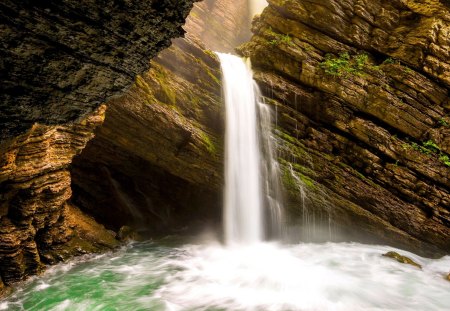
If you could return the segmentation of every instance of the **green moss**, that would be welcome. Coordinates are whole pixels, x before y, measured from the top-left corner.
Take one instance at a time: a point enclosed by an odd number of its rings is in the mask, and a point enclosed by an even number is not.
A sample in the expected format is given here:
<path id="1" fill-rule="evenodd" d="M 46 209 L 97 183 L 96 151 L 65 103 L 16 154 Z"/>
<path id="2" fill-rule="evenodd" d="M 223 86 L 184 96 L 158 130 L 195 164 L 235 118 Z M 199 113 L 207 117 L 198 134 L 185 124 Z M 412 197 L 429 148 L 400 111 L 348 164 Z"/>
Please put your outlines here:
<path id="1" fill-rule="evenodd" d="M 152 94 L 151 89 L 147 82 L 146 82 L 142 76 L 138 75 L 136 78 L 135 83 L 136 86 L 142 90 L 147 94 Z"/>
<path id="2" fill-rule="evenodd" d="M 217 148 L 213 141 L 210 139 L 209 135 L 204 132 L 200 132 L 200 137 L 206 148 L 208 152 L 212 155 L 216 155 L 217 151 Z"/>
<path id="3" fill-rule="evenodd" d="M 282 177 L 283 184 L 285 188 L 289 191 L 294 191 L 298 190 L 298 186 L 295 179 L 287 168 L 288 167 L 283 166 Z"/>
<path id="4" fill-rule="evenodd" d="M 277 128 L 276 134 L 281 138 L 286 141 L 292 144 L 297 144 L 298 140 L 288 134 L 280 128 Z"/>
<path id="5" fill-rule="evenodd" d="M 299 190 L 298 180 L 293 176 L 291 170 L 287 168 L 290 164 L 293 168 L 294 172 L 299 179 L 303 184 L 305 186 L 311 190 L 318 190 L 314 180 L 300 172 L 309 170 L 308 169 L 298 164 L 294 163 L 290 163 L 282 159 L 282 166 L 283 170 L 282 179 L 283 183 L 287 189 L 291 191 L 295 191 Z"/>
<path id="6" fill-rule="evenodd" d="M 442 153 L 439 155 L 439 159 L 444 165 L 445 163 L 445 165 L 450 167 L 450 158 L 447 154 Z"/>
<path id="7" fill-rule="evenodd" d="M 215 59 L 217 58 L 217 55 L 212 51 L 208 49 L 202 51 L 204 52 L 204 53 Z"/>
<path id="8" fill-rule="evenodd" d="M 366 181 L 367 177 L 360 172 L 356 169 L 350 166 L 345 163 L 341 162 L 340 162 L 337 164 L 343 168 L 347 168 L 348 169 L 355 175 L 362 180 Z"/>
<path id="9" fill-rule="evenodd" d="M 213 80 L 215 84 L 219 86 L 221 85 L 221 81 L 207 69 L 206 72 L 208 76 L 212 79 L 212 82 Z"/>
<path id="10" fill-rule="evenodd" d="M 382 64 L 397 64 L 401 63 L 399 61 L 394 59 L 390 57 L 388 57 L 388 58 L 384 60 Z"/>
<path id="11" fill-rule="evenodd" d="M 316 188 L 315 182 L 310 178 L 308 176 L 304 175 L 303 174 L 298 172 L 298 174 L 300 178 L 305 185 L 307 187 L 313 190 L 317 189 Z"/>

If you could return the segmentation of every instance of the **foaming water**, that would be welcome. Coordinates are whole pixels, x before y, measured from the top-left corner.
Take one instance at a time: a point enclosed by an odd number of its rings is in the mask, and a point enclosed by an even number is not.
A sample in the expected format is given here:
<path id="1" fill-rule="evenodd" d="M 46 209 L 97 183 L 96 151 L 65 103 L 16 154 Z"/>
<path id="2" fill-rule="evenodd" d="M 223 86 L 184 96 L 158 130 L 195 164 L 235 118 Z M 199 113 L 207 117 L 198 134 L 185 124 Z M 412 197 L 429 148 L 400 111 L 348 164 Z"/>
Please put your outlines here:
<path id="1" fill-rule="evenodd" d="M 219 244 L 170 246 L 148 242 L 135 244 L 116 252 L 53 267 L 42 276 L 28 281 L 15 291 L 7 300 L 0 302 L 0 310 L 234 310 L 292 310 L 315 311 L 340 310 L 344 311 L 373 310 L 447 310 L 450 303 L 450 282 L 443 279 L 450 266 L 450 256 L 437 260 L 426 259 L 404 251 L 398 251 L 412 258 L 423 266 L 422 270 L 412 266 L 402 264 L 380 255 L 393 248 L 355 244 L 304 244 L 285 246 L 269 243 L 261 243 L 245 247 L 224 247 Z"/>

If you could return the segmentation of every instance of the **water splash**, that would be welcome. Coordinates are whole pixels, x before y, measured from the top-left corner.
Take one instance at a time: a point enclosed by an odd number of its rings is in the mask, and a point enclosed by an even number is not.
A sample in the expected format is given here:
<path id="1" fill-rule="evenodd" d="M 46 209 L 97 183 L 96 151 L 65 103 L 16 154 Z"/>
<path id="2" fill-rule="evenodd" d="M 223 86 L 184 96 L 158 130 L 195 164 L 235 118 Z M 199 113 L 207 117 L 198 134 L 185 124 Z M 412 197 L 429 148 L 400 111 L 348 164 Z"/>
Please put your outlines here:
<path id="1" fill-rule="evenodd" d="M 73 311 L 96 310 L 148 310 L 171 311 L 207 310 L 242 311 L 246 310 L 363 311 L 374 311 L 447 310 L 450 303 L 450 283 L 444 279 L 450 265 L 450 256 L 437 260 L 426 259 L 404 251 L 397 250 L 422 265 L 423 270 L 380 256 L 393 248 L 383 246 L 372 246 L 350 243 L 305 244 L 280 246 L 274 243 L 263 243 L 242 247 L 224 247 L 219 244 L 166 246 L 168 240 L 163 243 L 138 243 L 105 255 L 84 257 L 67 264 L 60 264 L 49 269 L 43 276 L 29 279 L 6 300 L 0 302 L 0 310 L 16 311 L 27 310 L 62 310 Z"/>

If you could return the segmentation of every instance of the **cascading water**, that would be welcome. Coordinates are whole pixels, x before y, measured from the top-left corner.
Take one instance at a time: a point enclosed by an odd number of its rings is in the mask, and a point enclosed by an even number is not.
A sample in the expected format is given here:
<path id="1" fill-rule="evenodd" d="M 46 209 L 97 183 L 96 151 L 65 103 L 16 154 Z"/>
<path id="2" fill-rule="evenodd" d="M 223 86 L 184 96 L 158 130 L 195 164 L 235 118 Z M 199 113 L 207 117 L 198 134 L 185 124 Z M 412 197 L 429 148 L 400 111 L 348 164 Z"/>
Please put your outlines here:
<path id="1" fill-rule="evenodd" d="M 223 79 L 223 89 L 226 111 L 225 178 L 224 222 L 225 228 L 226 243 L 241 243 L 248 244 L 262 241 L 265 234 L 265 223 L 269 222 L 269 228 L 271 232 L 280 233 L 281 211 L 279 196 L 278 167 L 273 154 L 271 135 L 270 109 L 261 102 L 260 92 L 252 77 L 252 73 L 248 65 L 241 59 L 233 55 L 218 53 L 221 63 Z"/>

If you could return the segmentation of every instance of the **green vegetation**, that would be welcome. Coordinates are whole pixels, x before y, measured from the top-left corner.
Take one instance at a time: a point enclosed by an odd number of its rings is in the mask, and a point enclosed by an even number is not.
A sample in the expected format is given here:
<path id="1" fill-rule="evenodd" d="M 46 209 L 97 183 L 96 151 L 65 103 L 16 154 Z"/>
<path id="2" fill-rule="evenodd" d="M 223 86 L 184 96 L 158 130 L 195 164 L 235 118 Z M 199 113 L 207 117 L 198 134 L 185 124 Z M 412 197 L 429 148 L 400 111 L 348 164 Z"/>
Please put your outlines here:
<path id="1" fill-rule="evenodd" d="M 344 76 L 352 74 L 355 75 L 362 76 L 365 69 L 379 70 L 379 67 L 370 65 L 369 60 L 369 56 L 364 53 L 356 55 L 351 55 L 347 52 L 343 52 L 337 57 L 332 54 L 327 54 L 324 61 L 319 64 L 320 68 L 321 68 L 328 74 L 334 76 Z"/>
<path id="2" fill-rule="evenodd" d="M 440 152 L 439 159 L 440 161 L 445 164 L 445 165 L 450 167 L 450 158 L 447 154 L 441 153 Z"/>
<path id="3" fill-rule="evenodd" d="M 199 135 L 205 146 L 207 150 L 211 155 L 215 155 L 217 152 L 217 148 L 216 146 L 210 138 L 208 134 L 203 132 L 199 132 Z"/>
<path id="4" fill-rule="evenodd" d="M 389 57 L 383 61 L 383 64 L 393 64 L 398 63 L 400 62 L 390 57 Z"/>
<path id="5" fill-rule="evenodd" d="M 422 153 L 422 154 L 429 155 L 436 155 L 443 164 L 450 167 L 450 157 L 446 153 L 442 152 L 441 148 L 432 140 L 423 141 L 421 145 L 415 142 L 406 143 L 402 145 L 404 149 L 413 149 Z"/>
<path id="6" fill-rule="evenodd" d="M 275 46 L 277 46 L 281 44 L 290 45 L 292 44 L 292 39 L 290 35 L 288 34 L 282 34 L 274 32 L 272 28 L 271 27 L 267 30 L 267 34 L 272 37 L 273 37 L 273 39 L 268 41 L 270 45 Z"/>
<path id="7" fill-rule="evenodd" d="M 269 41 L 269 44 L 275 46 L 277 46 L 283 43 L 287 45 L 290 45 L 292 42 L 292 38 L 288 35 L 276 35 L 278 36 L 274 39 Z"/>
<path id="8" fill-rule="evenodd" d="M 294 168 L 294 172 L 292 172 L 285 166 L 283 166 L 283 172 L 282 176 L 283 184 L 290 190 L 297 190 L 299 189 L 301 185 L 299 185 L 298 181 L 302 181 L 300 182 L 306 187 L 312 190 L 316 190 L 318 188 L 317 187 L 314 182 L 311 178 L 301 173 L 295 168 L 299 166 L 298 164 L 292 164 Z M 293 176 L 294 173 L 298 180 Z"/>
<path id="9" fill-rule="evenodd" d="M 450 127 L 450 124 L 443 118 L 441 118 L 438 122 L 439 124 L 446 127 Z"/>
<path id="10" fill-rule="evenodd" d="M 389 57 L 388 58 L 384 60 L 382 64 L 393 64 L 401 66 L 403 71 L 408 73 L 412 73 L 413 71 L 412 69 L 405 65 L 400 62 L 402 61 Z"/>

